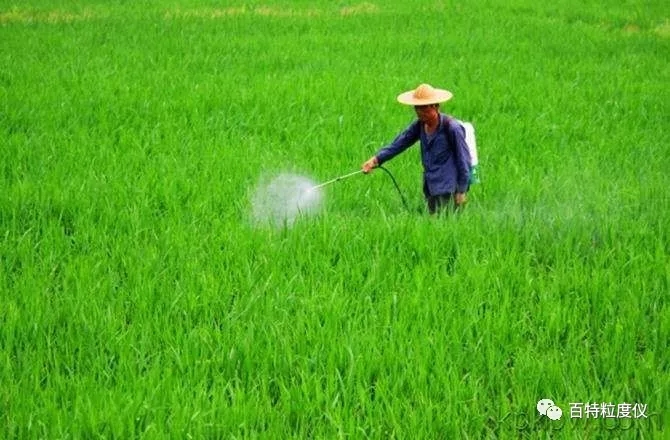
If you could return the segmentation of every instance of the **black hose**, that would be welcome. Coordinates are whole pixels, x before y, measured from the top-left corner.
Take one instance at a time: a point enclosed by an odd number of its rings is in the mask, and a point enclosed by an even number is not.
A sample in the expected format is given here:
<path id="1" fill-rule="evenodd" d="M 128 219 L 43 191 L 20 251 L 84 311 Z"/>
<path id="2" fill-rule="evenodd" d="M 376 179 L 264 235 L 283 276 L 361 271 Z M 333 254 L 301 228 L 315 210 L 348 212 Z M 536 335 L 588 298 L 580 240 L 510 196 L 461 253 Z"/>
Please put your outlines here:
<path id="1" fill-rule="evenodd" d="M 403 204 L 407 211 L 411 213 L 412 212 L 400 188 L 391 172 L 386 169 L 386 168 L 382 166 L 378 166 L 378 169 L 379 168 L 386 172 L 387 174 L 391 179 L 397 191 L 401 198 Z"/>

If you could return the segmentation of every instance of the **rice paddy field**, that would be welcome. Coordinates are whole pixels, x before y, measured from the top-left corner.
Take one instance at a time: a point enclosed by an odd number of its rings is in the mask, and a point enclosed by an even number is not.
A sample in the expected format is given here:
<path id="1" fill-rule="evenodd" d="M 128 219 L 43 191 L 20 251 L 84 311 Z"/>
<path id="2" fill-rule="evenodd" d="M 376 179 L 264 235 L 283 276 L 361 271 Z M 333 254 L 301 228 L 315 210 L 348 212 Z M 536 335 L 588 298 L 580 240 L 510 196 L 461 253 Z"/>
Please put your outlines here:
<path id="1" fill-rule="evenodd" d="M 492 0 L 444 1 L 116 1 L 0 0 L 0 439 L 179 438 L 363 438 L 378 439 L 583 438 L 667 439 L 670 420 L 670 146 L 670 5 L 665 1 Z M 451 90 L 455 97 L 440 109 L 476 126 L 482 183 L 472 186 L 465 211 L 435 219 L 425 213 L 418 146 L 387 163 L 409 203 L 407 211 L 389 176 L 379 170 L 324 186 L 321 210 L 279 227 L 254 222 L 252 203 L 262 181 L 287 172 L 320 182 L 352 172 L 414 120 L 413 109 L 397 104 L 396 95 L 424 83 Z M 537 401 L 547 398 L 563 411 L 558 421 L 537 413 Z"/>

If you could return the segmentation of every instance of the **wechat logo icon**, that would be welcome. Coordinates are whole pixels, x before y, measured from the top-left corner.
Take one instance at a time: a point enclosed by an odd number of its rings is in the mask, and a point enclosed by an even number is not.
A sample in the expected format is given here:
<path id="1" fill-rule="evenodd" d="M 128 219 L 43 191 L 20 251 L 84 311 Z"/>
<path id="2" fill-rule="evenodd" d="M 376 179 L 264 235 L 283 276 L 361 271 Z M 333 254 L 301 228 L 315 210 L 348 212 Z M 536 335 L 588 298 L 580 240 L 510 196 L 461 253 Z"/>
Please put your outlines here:
<path id="1" fill-rule="evenodd" d="M 548 417 L 551 420 L 555 421 L 560 419 L 562 415 L 562 410 L 557 406 L 554 403 L 551 399 L 542 399 L 537 402 L 537 409 L 540 415 Z"/>

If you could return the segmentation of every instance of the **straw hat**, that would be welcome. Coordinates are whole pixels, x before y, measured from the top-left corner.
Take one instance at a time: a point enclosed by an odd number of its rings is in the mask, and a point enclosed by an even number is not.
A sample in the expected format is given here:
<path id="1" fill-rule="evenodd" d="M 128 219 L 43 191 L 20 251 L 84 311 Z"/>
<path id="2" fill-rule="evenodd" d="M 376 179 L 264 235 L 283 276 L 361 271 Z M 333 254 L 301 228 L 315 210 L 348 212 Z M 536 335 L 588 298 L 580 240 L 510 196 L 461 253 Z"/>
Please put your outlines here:
<path id="1" fill-rule="evenodd" d="M 421 84 L 416 89 L 405 92 L 397 96 L 398 102 L 408 105 L 417 106 L 435 104 L 450 100 L 453 96 L 453 94 L 447 90 L 437 89 L 428 84 Z"/>

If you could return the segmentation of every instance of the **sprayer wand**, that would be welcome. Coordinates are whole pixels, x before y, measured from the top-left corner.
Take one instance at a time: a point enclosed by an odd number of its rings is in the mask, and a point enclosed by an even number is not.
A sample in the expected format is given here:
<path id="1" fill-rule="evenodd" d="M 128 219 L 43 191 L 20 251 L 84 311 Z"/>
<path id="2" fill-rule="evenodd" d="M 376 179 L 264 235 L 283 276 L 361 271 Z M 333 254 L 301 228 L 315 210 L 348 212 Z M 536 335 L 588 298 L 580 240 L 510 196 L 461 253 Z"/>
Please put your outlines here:
<path id="1" fill-rule="evenodd" d="M 340 176 L 328 181 L 312 187 L 306 190 L 305 192 L 308 193 L 325 186 L 333 183 L 353 176 L 363 172 L 363 170 L 359 170 L 342 176 Z M 382 170 L 390 177 L 397 191 L 401 198 L 403 204 L 406 209 L 411 212 L 411 210 L 400 188 L 391 172 L 382 166 L 377 166 Z"/>
<path id="2" fill-rule="evenodd" d="M 337 177 L 333 179 L 318 185 L 309 188 L 310 191 L 320 188 L 335 182 L 342 180 L 360 173 L 364 171 L 363 170 L 359 170 L 342 176 Z"/>

